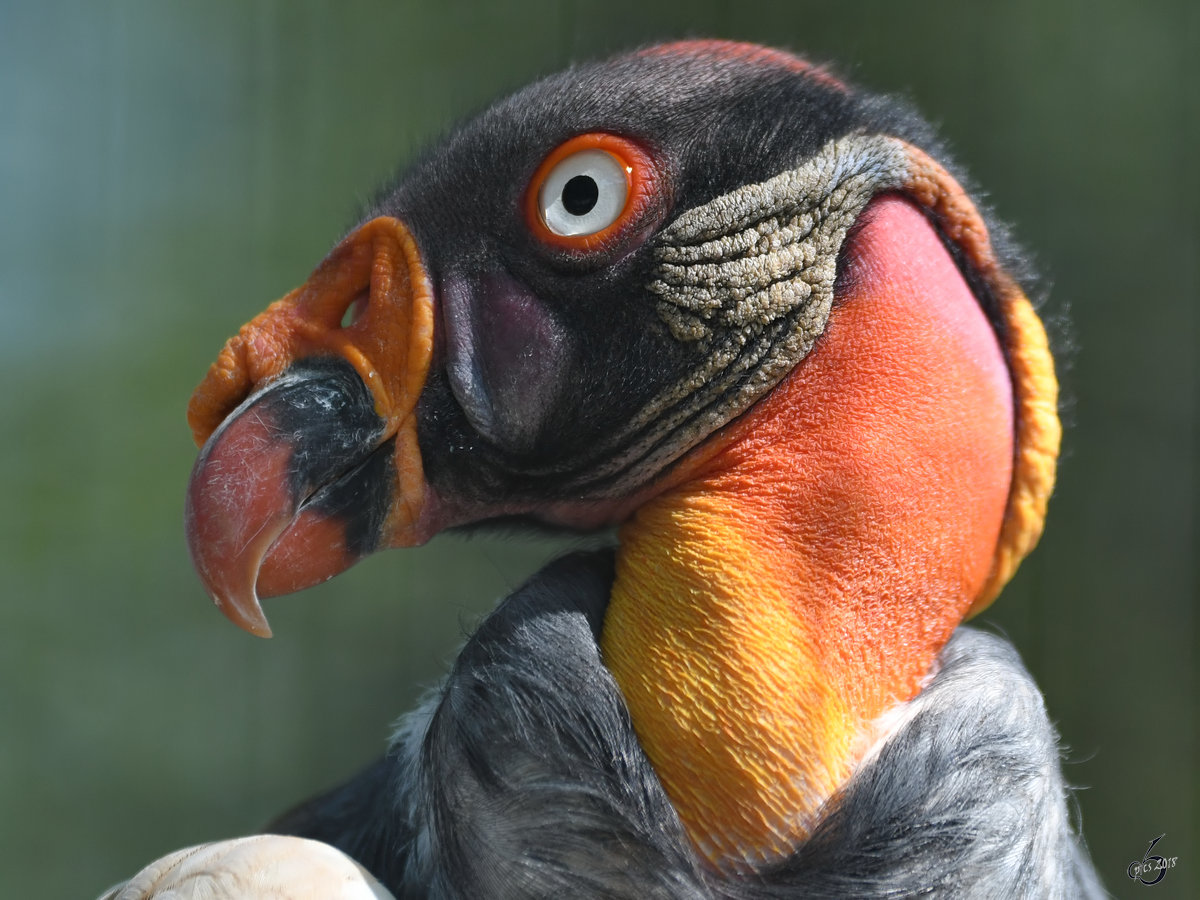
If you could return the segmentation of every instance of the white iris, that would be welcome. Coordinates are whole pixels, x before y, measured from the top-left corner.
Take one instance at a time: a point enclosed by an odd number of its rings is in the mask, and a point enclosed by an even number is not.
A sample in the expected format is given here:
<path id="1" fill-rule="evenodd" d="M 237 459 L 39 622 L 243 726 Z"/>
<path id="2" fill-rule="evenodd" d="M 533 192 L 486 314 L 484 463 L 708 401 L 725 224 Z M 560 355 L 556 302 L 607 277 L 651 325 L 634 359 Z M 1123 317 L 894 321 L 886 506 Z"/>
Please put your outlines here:
<path id="1" fill-rule="evenodd" d="M 619 218 L 625 206 L 628 189 L 625 165 L 614 155 L 600 149 L 587 149 L 575 153 L 556 164 L 547 176 L 539 192 L 539 205 L 543 220 L 550 231 L 562 236 L 587 235 L 601 231 Z"/>

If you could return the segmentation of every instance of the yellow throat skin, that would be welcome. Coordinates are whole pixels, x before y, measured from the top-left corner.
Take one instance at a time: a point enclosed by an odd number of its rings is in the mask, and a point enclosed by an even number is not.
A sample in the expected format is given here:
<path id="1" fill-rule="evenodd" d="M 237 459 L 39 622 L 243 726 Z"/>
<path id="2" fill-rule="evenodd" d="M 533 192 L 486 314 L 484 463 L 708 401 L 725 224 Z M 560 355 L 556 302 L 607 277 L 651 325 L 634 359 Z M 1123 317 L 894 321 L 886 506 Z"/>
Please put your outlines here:
<path id="1" fill-rule="evenodd" d="M 878 716 L 915 695 L 953 629 L 991 584 L 1009 504 L 1024 479 L 1019 458 L 1014 483 L 1014 407 L 1021 408 L 1021 385 L 1013 385 L 1004 349 L 933 228 L 911 202 L 888 196 L 869 209 L 857 250 L 869 261 L 847 289 L 815 350 L 768 396 L 684 461 L 671 487 L 640 509 L 621 531 L 616 577 L 601 639 L 603 656 L 623 693 L 640 741 L 700 855 L 718 870 L 747 871 L 784 858 L 809 835 L 822 807 L 850 777 Z M 1017 292 L 1004 301 L 1027 310 L 1029 302 Z"/>
<path id="2" fill-rule="evenodd" d="M 767 864 L 808 833 L 813 813 L 847 776 L 850 750 L 859 723 L 814 659 L 816 636 L 763 564 L 754 540 L 729 527 L 722 529 L 712 512 L 679 497 L 679 506 L 658 505 L 623 532 L 616 581 L 604 629 L 604 655 L 625 696 L 641 740 L 700 855 L 722 867 Z M 668 550 L 657 536 L 671 533 L 675 546 Z M 754 591 L 751 579 L 765 577 Z"/>

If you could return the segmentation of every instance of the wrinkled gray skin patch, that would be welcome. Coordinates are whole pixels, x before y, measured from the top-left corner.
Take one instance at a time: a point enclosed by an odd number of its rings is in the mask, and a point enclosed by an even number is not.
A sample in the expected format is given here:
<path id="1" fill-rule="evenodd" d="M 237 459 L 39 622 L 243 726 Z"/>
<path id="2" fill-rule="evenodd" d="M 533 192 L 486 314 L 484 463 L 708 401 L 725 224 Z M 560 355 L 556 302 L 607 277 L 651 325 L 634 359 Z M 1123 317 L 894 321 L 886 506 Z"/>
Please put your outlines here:
<path id="1" fill-rule="evenodd" d="M 685 213 L 661 232 L 656 250 L 659 277 L 649 289 L 662 298 L 659 313 L 678 340 L 710 342 L 728 332 L 761 329 L 789 316 L 809 345 L 822 330 L 832 299 L 838 253 L 848 231 L 872 197 L 880 191 L 901 186 L 908 169 L 907 155 L 902 143 L 887 137 L 853 135 L 830 142 L 805 164 L 759 184 L 747 185 Z"/>
<path id="2" fill-rule="evenodd" d="M 662 231 L 656 241 L 657 276 L 647 289 L 658 298 L 658 314 L 675 339 L 692 347 L 697 362 L 694 370 L 644 406 L 613 442 L 632 437 L 628 456 L 640 456 L 661 466 L 669 450 L 688 446 L 740 414 L 779 382 L 810 351 L 825 328 L 833 301 L 838 259 L 846 235 L 870 200 L 878 193 L 903 186 L 909 167 L 905 144 L 891 137 L 853 134 L 830 142 L 802 165 L 763 182 L 745 186 L 685 212 Z"/>

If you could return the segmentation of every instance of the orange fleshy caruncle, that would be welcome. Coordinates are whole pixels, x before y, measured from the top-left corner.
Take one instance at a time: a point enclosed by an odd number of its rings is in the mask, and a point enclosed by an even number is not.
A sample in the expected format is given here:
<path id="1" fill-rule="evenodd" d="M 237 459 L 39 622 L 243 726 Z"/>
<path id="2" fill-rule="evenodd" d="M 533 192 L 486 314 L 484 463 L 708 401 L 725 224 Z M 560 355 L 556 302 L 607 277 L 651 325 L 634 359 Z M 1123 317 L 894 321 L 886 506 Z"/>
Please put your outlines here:
<path id="1" fill-rule="evenodd" d="M 424 381 L 432 350 L 433 330 L 432 291 L 411 232 L 397 219 L 381 216 L 361 226 L 335 247 L 305 283 L 268 307 L 229 340 L 190 400 L 187 417 L 197 445 L 201 446 L 235 407 L 259 386 L 277 376 L 296 360 L 324 355 L 340 356 L 351 362 L 377 398 L 377 411 L 386 418 L 399 420 L 410 414 Z M 342 328 L 343 317 L 355 305 L 355 319 Z"/>
<path id="2" fill-rule="evenodd" d="M 186 519 L 190 549 L 199 574 L 220 608 L 236 623 L 259 635 L 269 634 L 257 597 L 294 591 L 332 576 L 357 560 L 337 523 L 304 504 L 321 485 L 308 485 L 308 495 L 297 495 L 296 436 L 281 429 L 268 401 L 283 395 L 288 379 L 280 378 L 299 362 L 334 360 L 359 385 L 348 388 L 364 402 L 375 427 L 351 441 L 363 460 L 395 441 L 388 472 L 394 473 L 387 514 L 377 537 L 380 544 L 402 545 L 420 542 L 414 531 L 425 501 L 426 489 L 416 435 L 415 410 L 431 362 L 433 343 L 433 294 L 411 231 L 397 219 L 381 217 L 364 224 L 339 244 L 304 283 L 240 329 L 227 344 L 192 398 L 187 415 L 197 443 L 204 445 L 189 485 Z M 361 461 L 351 458 L 317 479 L 339 479 Z"/>

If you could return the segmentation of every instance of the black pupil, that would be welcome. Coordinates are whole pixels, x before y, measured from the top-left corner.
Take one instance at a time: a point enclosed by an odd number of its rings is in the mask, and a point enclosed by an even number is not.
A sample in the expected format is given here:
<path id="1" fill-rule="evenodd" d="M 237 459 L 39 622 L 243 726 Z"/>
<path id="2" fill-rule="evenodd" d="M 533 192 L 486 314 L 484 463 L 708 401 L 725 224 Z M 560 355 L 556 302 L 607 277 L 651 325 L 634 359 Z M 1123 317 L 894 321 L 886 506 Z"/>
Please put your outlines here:
<path id="1" fill-rule="evenodd" d="M 598 199 L 599 189 L 597 183 L 592 177 L 585 175 L 578 175 L 571 178 L 564 186 L 562 192 L 562 203 L 567 212 L 575 216 L 583 216 L 594 208 Z"/>

